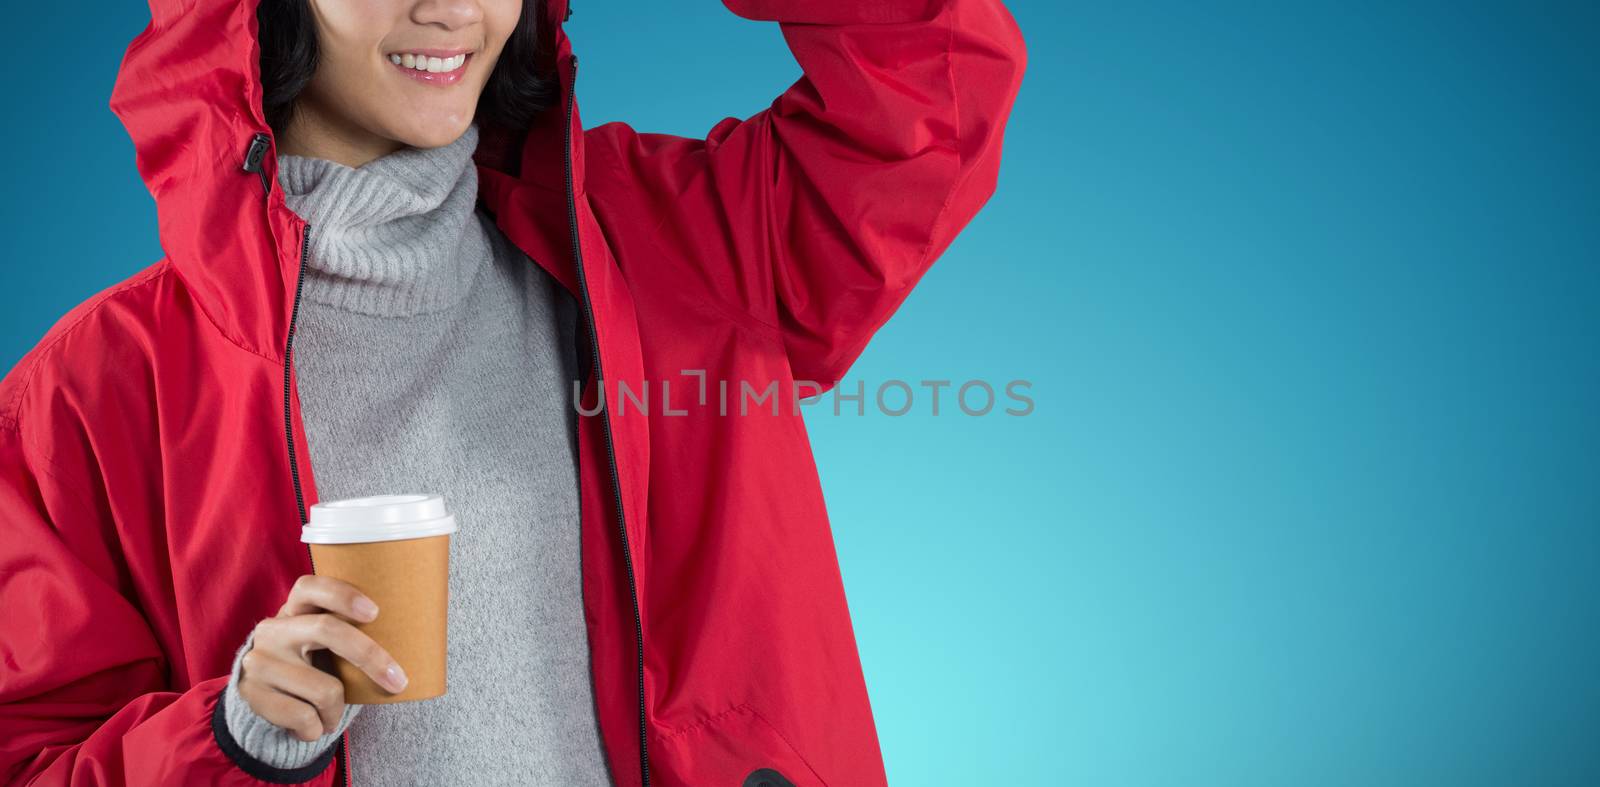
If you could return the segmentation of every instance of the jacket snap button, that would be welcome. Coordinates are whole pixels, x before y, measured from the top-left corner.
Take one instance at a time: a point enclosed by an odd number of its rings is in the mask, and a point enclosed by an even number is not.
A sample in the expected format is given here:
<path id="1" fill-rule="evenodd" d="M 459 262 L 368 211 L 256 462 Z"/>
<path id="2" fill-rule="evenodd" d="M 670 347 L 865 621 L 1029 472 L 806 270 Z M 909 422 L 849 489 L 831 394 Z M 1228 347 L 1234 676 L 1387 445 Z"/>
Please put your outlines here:
<path id="1" fill-rule="evenodd" d="M 769 768 L 760 768 L 750 773 L 743 782 L 742 787 L 796 787 L 793 783 L 775 769 Z"/>

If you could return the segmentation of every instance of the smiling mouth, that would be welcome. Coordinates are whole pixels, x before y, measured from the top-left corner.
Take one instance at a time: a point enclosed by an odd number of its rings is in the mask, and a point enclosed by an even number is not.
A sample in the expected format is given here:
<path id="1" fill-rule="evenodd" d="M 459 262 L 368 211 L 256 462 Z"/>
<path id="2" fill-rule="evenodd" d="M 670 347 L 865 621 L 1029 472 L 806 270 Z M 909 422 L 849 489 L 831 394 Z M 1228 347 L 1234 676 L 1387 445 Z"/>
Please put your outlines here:
<path id="1" fill-rule="evenodd" d="M 441 85 L 453 84 L 459 81 L 472 57 L 470 52 L 445 53 L 424 51 L 388 53 L 387 58 L 392 66 L 410 78 L 427 83 Z"/>

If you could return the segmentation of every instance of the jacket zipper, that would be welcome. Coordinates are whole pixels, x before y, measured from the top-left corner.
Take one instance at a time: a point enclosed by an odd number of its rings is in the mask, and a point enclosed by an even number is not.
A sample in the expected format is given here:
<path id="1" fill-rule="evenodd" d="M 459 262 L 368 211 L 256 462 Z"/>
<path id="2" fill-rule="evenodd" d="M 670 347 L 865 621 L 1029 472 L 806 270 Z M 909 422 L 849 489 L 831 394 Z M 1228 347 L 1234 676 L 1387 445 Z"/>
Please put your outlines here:
<path id="1" fill-rule="evenodd" d="M 304 275 L 308 259 L 311 224 L 305 221 L 302 233 L 302 240 L 295 292 L 285 344 L 283 383 L 284 399 L 283 410 L 287 451 L 298 515 L 302 526 L 306 520 L 306 510 L 301 482 L 299 477 L 292 427 L 292 415 L 290 401 L 292 392 L 291 369 L 294 332 L 303 291 Z M 255 133 L 247 150 L 243 167 L 245 171 L 259 174 L 265 195 L 270 195 L 270 183 L 262 163 L 270 144 L 270 138 L 266 133 Z M 348 731 L 340 739 L 340 755 L 344 761 L 345 787 L 351 787 L 348 746 Z M 310 545 L 306 544 L 308 562 L 315 574 L 314 559 Z"/>
<path id="2" fill-rule="evenodd" d="M 602 413 L 601 418 L 618 525 L 634 617 L 637 660 L 638 710 L 641 777 L 643 787 L 650 786 L 644 676 L 644 643 L 637 587 L 629 547 L 613 439 L 608 418 Z M 582 299 L 583 312 L 589 331 L 594 373 L 598 389 L 603 397 L 604 376 L 601 367 L 599 344 L 589 292 L 586 282 L 581 254 L 573 177 L 572 151 L 572 125 L 578 56 L 569 54 L 572 75 L 566 94 L 566 115 L 564 155 L 566 185 L 574 260 Z"/>
<path id="3" fill-rule="evenodd" d="M 302 234 L 302 244 L 295 291 L 285 348 L 284 373 L 284 418 L 287 449 L 298 513 L 302 524 L 307 521 L 303 492 L 299 475 L 292 429 L 290 398 L 292 391 L 291 375 L 294 332 L 303 290 L 304 274 L 307 264 L 311 224 L 306 221 Z M 348 743 L 348 730 L 341 733 L 339 757 L 344 760 L 344 786 L 350 787 L 351 783 Z M 306 546 L 308 561 L 315 573 L 313 554 L 309 542 Z"/>
<path id="4" fill-rule="evenodd" d="M 306 511 L 301 483 L 298 474 L 295 446 L 293 437 L 290 401 L 292 390 L 291 386 L 292 350 L 295 326 L 302 292 L 309 245 L 310 223 L 306 221 L 302 235 L 302 246 L 295 293 L 287 336 L 285 350 L 283 384 L 284 390 L 284 418 L 287 449 L 298 513 L 302 524 L 306 523 Z M 309 559 L 312 554 L 309 543 L 306 547 Z"/>

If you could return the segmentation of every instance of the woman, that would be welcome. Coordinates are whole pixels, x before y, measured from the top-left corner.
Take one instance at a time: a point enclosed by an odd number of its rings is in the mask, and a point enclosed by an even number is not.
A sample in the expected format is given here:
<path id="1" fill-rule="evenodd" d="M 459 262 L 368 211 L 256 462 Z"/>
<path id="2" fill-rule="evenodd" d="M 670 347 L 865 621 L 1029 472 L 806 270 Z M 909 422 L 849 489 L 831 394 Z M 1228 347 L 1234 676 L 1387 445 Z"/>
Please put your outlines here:
<path id="1" fill-rule="evenodd" d="M 716 123 L 704 140 L 638 132 L 619 122 L 583 130 L 574 100 L 577 60 L 562 29 L 566 0 L 272 0 L 261 8 L 231 0 L 152 0 L 152 25 L 129 46 L 112 98 L 157 205 L 166 258 L 73 308 L 0 383 L 0 775 L 23 784 L 472 783 L 882 785 L 884 772 L 814 465 L 794 398 L 829 389 L 994 189 L 1004 127 L 1024 69 L 1023 41 L 1000 0 L 724 0 L 742 17 L 778 22 L 805 75 L 758 115 Z M 404 670 L 350 624 L 373 616 L 354 587 L 315 576 L 298 528 L 317 499 L 419 488 L 442 492 L 462 513 L 451 557 L 450 693 L 433 702 L 351 706 L 314 659 L 340 652 L 394 690 Z"/>

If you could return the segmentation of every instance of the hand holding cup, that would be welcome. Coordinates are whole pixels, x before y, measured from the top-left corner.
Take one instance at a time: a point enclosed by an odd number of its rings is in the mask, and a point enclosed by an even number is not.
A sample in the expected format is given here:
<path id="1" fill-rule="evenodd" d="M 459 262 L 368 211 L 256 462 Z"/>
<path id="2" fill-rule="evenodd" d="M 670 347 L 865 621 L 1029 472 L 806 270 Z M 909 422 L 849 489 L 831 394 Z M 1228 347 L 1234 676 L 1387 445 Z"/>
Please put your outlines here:
<path id="1" fill-rule="evenodd" d="M 309 742 L 335 729 L 345 710 L 345 687 L 339 678 L 314 663 L 318 652 L 331 652 L 355 666 L 380 685 L 398 694 L 408 685 L 404 671 L 383 647 L 352 624 L 373 622 L 380 612 L 376 604 L 351 584 L 328 576 L 304 575 L 297 579 L 276 616 L 260 621 L 254 629 L 251 649 L 242 658 L 238 690 L 257 715 Z"/>

